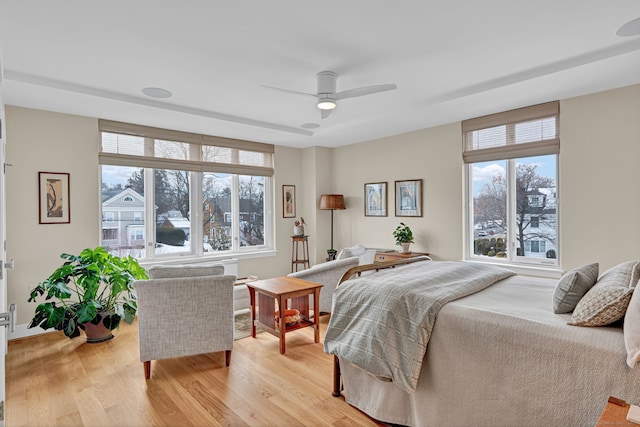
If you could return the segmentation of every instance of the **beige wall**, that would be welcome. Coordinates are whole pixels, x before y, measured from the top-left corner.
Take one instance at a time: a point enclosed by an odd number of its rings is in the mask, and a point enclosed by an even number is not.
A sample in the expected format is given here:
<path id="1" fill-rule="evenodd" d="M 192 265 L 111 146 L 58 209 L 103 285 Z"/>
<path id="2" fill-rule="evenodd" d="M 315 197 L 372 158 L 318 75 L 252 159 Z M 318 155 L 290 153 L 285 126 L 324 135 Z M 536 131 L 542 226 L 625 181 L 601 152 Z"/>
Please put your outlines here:
<path id="1" fill-rule="evenodd" d="M 629 87 L 561 101 L 560 119 L 561 145 L 560 185 L 561 253 L 563 267 L 568 268 L 590 262 L 599 262 L 601 270 L 625 260 L 640 259 L 640 84 Z"/>
<path id="2" fill-rule="evenodd" d="M 348 210 L 336 213 L 338 246 L 348 246 L 358 243 L 368 246 L 395 248 L 392 232 L 401 220 L 413 229 L 416 241 L 412 250 L 430 252 L 436 260 L 457 260 L 463 258 L 463 166 L 461 158 L 461 136 L 460 123 L 447 125 L 338 148 L 333 151 L 334 191 L 345 194 Z M 601 271 L 625 260 L 640 259 L 640 84 L 624 88 L 561 101 L 560 108 L 560 131 L 561 143 L 560 166 L 560 253 L 561 267 L 566 270 L 585 263 L 600 262 Z M 422 218 L 398 218 L 394 216 L 394 181 L 403 179 L 424 179 L 424 214 Z M 389 217 L 364 217 L 364 182 L 389 182 Z"/>
<path id="3" fill-rule="evenodd" d="M 59 255 L 64 252 L 76 253 L 84 248 L 99 245 L 99 224 L 98 220 L 99 196 L 97 152 L 98 148 L 98 135 L 97 120 L 83 117 L 17 108 L 6 106 L 7 131 L 6 162 L 13 164 L 6 171 L 7 225 L 7 258 L 16 260 L 14 270 L 8 273 L 8 302 L 17 304 L 17 325 L 27 323 L 32 317 L 35 305 L 27 303 L 29 292 L 35 284 L 47 277 L 61 262 Z M 38 207 L 38 171 L 70 173 L 70 224 L 39 224 Z"/>
<path id="4" fill-rule="evenodd" d="M 412 250 L 429 252 L 438 260 L 462 260 L 463 174 L 460 122 L 446 125 L 334 149 L 315 147 L 302 150 L 277 146 L 274 185 L 274 223 L 277 255 L 273 257 L 239 260 L 239 276 L 256 274 L 262 277 L 272 277 L 289 273 L 291 264 L 291 237 L 294 218 L 282 218 L 282 184 L 296 185 L 296 215 L 306 217 L 313 264 L 324 261 L 329 245 L 330 212 L 317 210 L 320 195 L 330 191 L 345 194 L 347 210 L 334 212 L 334 245 L 336 249 L 358 243 L 371 247 L 395 248 L 392 232 L 401 220 L 411 226 L 417 238 Z M 15 270 L 8 273 L 8 302 L 18 302 L 18 326 L 24 326 L 32 317 L 34 305 L 26 303 L 29 290 L 58 266 L 60 252 L 74 252 L 99 243 L 99 182 L 97 156 L 99 136 L 96 119 L 6 106 L 7 162 L 14 166 L 7 168 L 7 259 L 15 258 Z M 564 270 L 596 260 L 603 269 L 625 260 L 640 259 L 640 166 L 640 85 L 561 101 L 560 211 L 561 219 L 560 257 Z M 71 173 L 71 225 L 38 225 L 37 171 L 66 172 Z M 398 218 L 394 216 L 394 180 L 422 179 L 424 188 L 423 218 Z M 388 217 L 364 217 L 364 182 L 389 182 Z"/>
<path id="5" fill-rule="evenodd" d="M 462 182 L 461 135 L 460 123 L 456 123 L 334 149 L 333 157 L 336 191 L 344 194 L 347 210 L 335 212 L 335 233 L 337 237 L 336 246 L 341 247 L 359 243 L 369 247 L 397 249 L 392 232 L 401 221 L 410 226 L 414 234 L 415 242 L 411 250 L 431 253 L 434 259 L 460 260 L 462 255 Z M 423 217 L 395 217 L 394 180 L 423 179 Z M 364 217 L 364 183 L 388 182 L 388 217 Z"/>

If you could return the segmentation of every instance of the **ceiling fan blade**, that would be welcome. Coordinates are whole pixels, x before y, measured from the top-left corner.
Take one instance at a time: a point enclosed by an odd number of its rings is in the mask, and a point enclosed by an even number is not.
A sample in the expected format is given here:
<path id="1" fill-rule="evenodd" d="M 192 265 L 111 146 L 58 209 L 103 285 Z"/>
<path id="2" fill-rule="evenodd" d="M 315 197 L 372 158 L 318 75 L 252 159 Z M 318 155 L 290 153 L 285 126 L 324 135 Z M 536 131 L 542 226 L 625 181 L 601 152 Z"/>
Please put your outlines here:
<path id="1" fill-rule="evenodd" d="M 264 85 L 260 85 L 260 86 L 271 89 L 287 93 L 309 96 L 316 98 L 318 98 L 319 97 L 315 94 L 301 92 L 287 89 Z"/>
<path id="2" fill-rule="evenodd" d="M 356 97 L 373 94 L 385 91 L 397 89 L 397 84 L 381 84 L 351 89 L 339 92 L 333 95 L 333 98 L 337 100 Z"/>
<path id="3" fill-rule="evenodd" d="M 325 119 L 328 118 L 333 110 L 320 110 L 321 112 L 321 119 Z"/>

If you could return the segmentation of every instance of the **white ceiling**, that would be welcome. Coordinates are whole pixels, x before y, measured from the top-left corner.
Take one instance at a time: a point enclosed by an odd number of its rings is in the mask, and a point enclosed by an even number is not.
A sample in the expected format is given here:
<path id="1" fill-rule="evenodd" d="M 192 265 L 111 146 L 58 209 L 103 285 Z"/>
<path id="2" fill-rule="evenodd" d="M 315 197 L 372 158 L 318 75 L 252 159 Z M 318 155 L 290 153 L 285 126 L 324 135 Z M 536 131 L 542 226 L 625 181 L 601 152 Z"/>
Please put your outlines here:
<path id="1" fill-rule="evenodd" d="M 0 0 L 0 49 L 5 104 L 109 119 L 166 128 L 300 147 L 318 146 L 335 147 L 529 105 L 640 83 L 640 36 L 619 37 L 614 33 L 622 25 L 640 16 L 640 0 L 482 0 L 433 1 L 331 0 L 160 1 Z M 271 90 L 260 85 L 313 93 L 316 89 L 316 73 L 327 69 L 338 73 L 337 90 L 395 82 L 398 90 L 340 101 L 330 117 L 322 121 L 313 98 Z M 151 99 L 140 92 L 145 87 L 165 88 L 174 94 L 168 99 Z M 302 129 L 305 123 L 318 123 L 318 129 Z"/>

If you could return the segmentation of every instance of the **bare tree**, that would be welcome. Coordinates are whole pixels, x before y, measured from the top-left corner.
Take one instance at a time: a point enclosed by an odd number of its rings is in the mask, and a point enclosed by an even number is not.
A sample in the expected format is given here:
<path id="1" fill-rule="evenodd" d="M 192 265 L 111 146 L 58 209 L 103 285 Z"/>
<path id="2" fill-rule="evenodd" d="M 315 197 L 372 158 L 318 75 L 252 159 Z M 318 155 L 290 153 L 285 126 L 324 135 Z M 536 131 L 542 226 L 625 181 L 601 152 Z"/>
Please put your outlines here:
<path id="1" fill-rule="evenodd" d="M 516 171 L 516 237 L 519 243 L 517 251 L 518 256 L 524 256 L 525 248 L 525 241 L 534 239 L 550 241 L 555 244 L 557 234 L 548 232 L 549 228 L 555 230 L 555 224 L 551 222 L 555 220 L 555 197 L 548 197 L 554 195 L 549 190 L 555 188 L 555 183 L 552 178 L 540 176 L 536 170 L 538 165 L 518 164 Z M 539 221 L 534 230 L 531 226 L 533 221 Z M 540 228 L 540 223 L 548 226 Z"/>
<path id="2" fill-rule="evenodd" d="M 524 256 L 525 248 L 525 242 L 532 239 L 549 241 L 555 245 L 556 239 L 555 228 L 556 207 L 555 202 L 555 182 L 552 178 L 540 176 L 537 171 L 537 165 L 519 163 L 516 168 L 516 216 L 515 220 L 516 228 L 516 238 L 518 242 L 517 255 Z M 488 225 L 505 227 L 507 223 L 507 184 L 505 175 L 495 175 L 490 183 L 485 184 L 479 193 L 474 199 L 474 219 L 476 223 L 481 222 Z"/>

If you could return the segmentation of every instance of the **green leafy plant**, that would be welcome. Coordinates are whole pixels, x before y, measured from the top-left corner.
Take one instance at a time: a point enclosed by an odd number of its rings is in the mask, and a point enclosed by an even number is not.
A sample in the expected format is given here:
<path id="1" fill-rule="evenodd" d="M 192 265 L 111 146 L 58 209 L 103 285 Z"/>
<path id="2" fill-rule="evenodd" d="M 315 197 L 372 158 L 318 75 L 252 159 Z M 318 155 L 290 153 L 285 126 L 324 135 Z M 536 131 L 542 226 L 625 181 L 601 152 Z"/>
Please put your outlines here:
<path id="1" fill-rule="evenodd" d="M 400 245 L 402 243 L 414 243 L 413 233 L 409 227 L 402 222 L 401 222 L 399 226 L 393 231 L 393 236 L 396 241 L 396 245 Z"/>
<path id="2" fill-rule="evenodd" d="M 28 327 L 31 328 L 39 326 L 44 329 L 62 330 L 69 339 L 80 335 L 80 328 L 84 329 L 83 324 L 89 322 L 95 325 L 102 324 L 110 330 L 116 329 L 122 319 L 131 325 L 137 311 L 137 301 L 131 285 L 135 279 L 148 279 L 147 272 L 139 265 L 137 260 L 130 256 L 121 258 L 111 254 L 101 247 L 93 249 L 87 248 L 78 255 L 61 254 L 61 258 L 67 260 L 46 279 L 38 284 L 30 293 L 29 302 L 36 302 L 37 298 L 45 295 L 45 302 L 36 307 L 35 314 Z"/>

